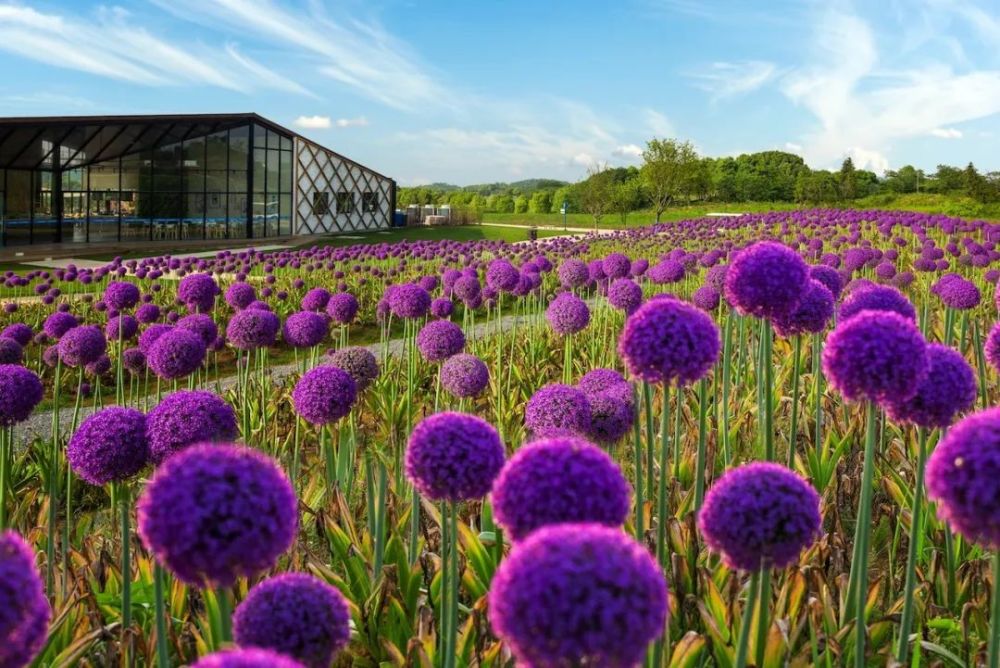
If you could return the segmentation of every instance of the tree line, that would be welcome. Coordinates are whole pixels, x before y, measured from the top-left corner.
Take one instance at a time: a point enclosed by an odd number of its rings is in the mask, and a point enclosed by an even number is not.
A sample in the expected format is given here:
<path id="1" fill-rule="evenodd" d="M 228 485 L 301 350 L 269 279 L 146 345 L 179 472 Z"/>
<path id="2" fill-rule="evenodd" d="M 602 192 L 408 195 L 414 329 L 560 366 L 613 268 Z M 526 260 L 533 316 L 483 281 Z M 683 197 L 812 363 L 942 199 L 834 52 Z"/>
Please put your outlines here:
<path id="1" fill-rule="evenodd" d="M 641 166 L 612 167 L 602 164 L 592 166 L 583 180 L 573 184 L 545 179 L 534 179 L 511 184 L 491 184 L 461 188 L 445 184 L 400 189 L 397 196 L 398 205 L 447 204 L 480 212 L 509 213 L 558 213 L 565 204 L 570 211 L 590 213 L 597 225 L 605 215 L 618 215 L 625 224 L 631 211 L 652 211 L 658 218 L 669 206 L 702 202 L 738 203 L 747 202 L 793 202 L 817 205 L 835 205 L 878 194 L 901 194 L 921 192 L 964 195 L 981 204 L 1000 202 L 1000 172 L 982 173 L 970 162 L 965 168 L 941 165 L 930 175 L 910 164 L 878 177 L 874 172 L 856 168 L 851 157 L 846 158 L 838 171 L 810 169 L 799 155 L 775 150 L 715 158 L 701 156 L 690 142 L 673 139 L 653 139 L 646 143 Z"/>

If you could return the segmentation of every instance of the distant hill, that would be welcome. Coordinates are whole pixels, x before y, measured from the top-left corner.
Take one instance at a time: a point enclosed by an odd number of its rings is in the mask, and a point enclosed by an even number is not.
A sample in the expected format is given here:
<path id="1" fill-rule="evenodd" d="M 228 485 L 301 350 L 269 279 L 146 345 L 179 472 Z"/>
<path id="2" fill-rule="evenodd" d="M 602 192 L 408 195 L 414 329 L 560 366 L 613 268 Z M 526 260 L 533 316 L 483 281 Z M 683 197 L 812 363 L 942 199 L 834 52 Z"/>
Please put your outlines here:
<path id="1" fill-rule="evenodd" d="M 461 191 L 475 193 L 485 196 L 496 194 L 511 194 L 515 193 L 529 195 L 539 190 L 553 190 L 570 184 L 567 182 L 553 179 L 533 178 L 507 183 L 500 182 L 487 184 L 479 184 L 462 186 L 446 183 L 434 183 L 425 185 L 415 186 L 414 189 L 423 189 L 445 193 Z"/>

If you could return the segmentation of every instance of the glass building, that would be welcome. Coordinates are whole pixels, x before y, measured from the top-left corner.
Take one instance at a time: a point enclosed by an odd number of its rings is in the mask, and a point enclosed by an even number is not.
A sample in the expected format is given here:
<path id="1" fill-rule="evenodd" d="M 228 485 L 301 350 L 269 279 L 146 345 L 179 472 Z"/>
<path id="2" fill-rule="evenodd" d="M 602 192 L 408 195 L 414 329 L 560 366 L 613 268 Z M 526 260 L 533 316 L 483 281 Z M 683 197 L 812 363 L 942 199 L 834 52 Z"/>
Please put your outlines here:
<path id="1" fill-rule="evenodd" d="M 151 242 L 191 240 L 260 239 L 390 227 L 395 202 L 394 181 L 255 114 L 206 115 L 0 118 L 0 217 L 2 246 L 134 241 Z"/>

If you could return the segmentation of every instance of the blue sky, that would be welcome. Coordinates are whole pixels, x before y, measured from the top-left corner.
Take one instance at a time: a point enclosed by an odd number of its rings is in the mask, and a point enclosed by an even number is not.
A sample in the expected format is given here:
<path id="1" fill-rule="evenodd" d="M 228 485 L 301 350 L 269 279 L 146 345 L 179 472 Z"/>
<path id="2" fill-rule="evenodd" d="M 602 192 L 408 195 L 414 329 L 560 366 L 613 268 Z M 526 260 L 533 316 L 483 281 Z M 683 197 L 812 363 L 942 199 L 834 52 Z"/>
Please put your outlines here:
<path id="1" fill-rule="evenodd" d="M 442 181 L 462 184 L 539 177 L 578 179 L 595 163 L 636 164 L 640 148 L 651 136 L 688 138 L 706 155 L 724 155 L 775 148 L 800 153 L 812 167 L 835 167 L 848 154 L 861 166 L 881 171 L 911 163 L 932 171 L 937 163 L 964 164 L 970 160 L 986 171 L 1000 169 L 1000 14 L 996 0 L 867 0 L 858 3 L 779 0 L 556 0 L 126 0 L 98 3 L 87 0 L 0 0 L 0 68 L 4 73 L 0 115 L 86 114 L 255 111 L 396 178 L 403 185 Z"/>

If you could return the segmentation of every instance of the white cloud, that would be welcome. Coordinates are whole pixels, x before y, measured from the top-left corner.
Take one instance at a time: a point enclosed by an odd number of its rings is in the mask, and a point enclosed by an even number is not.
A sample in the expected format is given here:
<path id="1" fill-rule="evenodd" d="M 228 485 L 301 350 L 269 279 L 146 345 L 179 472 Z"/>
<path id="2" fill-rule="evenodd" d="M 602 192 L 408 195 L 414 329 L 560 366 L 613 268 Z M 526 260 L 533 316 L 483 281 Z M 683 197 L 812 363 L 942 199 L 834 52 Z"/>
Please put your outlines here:
<path id="1" fill-rule="evenodd" d="M 633 159 L 642 157 L 643 150 L 641 147 L 635 144 L 625 144 L 617 147 L 612 151 L 612 155 L 624 158 L 631 158 Z"/>
<path id="2" fill-rule="evenodd" d="M 800 153 L 803 149 L 802 145 L 797 143 L 791 142 L 785 142 L 784 147 L 787 150 L 796 153 Z"/>
<path id="3" fill-rule="evenodd" d="M 957 139 L 962 138 L 963 134 L 961 131 L 955 128 L 934 128 L 930 130 L 930 134 L 936 137 L 946 139 Z"/>
<path id="4" fill-rule="evenodd" d="M 646 126 L 656 138 L 667 138 L 676 136 L 675 128 L 667 116 L 655 110 L 646 108 L 642 112 Z"/>
<path id="5" fill-rule="evenodd" d="M 851 147 L 847 152 L 856 168 L 869 170 L 881 175 L 889 169 L 889 162 L 887 158 L 879 152 L 866 149 L 859 147 Z"/>
<path id="6" fill-rule="evenodd" d="M 724 62 L 714 62 L 707 69 L 687 75 L 694 80 L 696 86 L 710 93 L 713 101 L 720 100 L 751 92 L 759 88 L 771 80 L 777 71 L 777 67 L 773 63 L 762 61 L 753 60 L 736 63 Z"/>
<path id="7" fill-rule="evenodd" d="M 368 119 L 364 116 L 362 116 L 355 118 L 341 118 L 336 120 L 336 126 L 340 128 L 357 127 L 365 127 L 369 125 Z"/>
<path id="8" fill-rule="evenodd" d="M 296 118 L 293 122 L 294 126 L 305 129 L 327 129 L 331 127 L 331 118 L 328 116 L 322 116 L 318 115 L 308 116 L 303 115 Z"/>
<path id="9" fill-rule="evenodd" d="M 582 151 L 572 158 L 573 163 L 589 168 L 597 164 L 597 160 L 591 155 Z"/>

